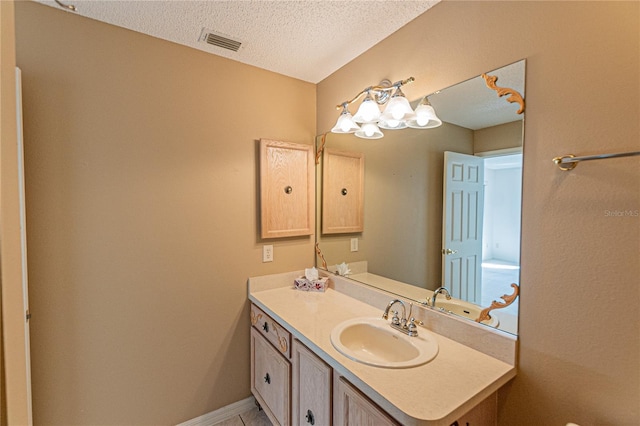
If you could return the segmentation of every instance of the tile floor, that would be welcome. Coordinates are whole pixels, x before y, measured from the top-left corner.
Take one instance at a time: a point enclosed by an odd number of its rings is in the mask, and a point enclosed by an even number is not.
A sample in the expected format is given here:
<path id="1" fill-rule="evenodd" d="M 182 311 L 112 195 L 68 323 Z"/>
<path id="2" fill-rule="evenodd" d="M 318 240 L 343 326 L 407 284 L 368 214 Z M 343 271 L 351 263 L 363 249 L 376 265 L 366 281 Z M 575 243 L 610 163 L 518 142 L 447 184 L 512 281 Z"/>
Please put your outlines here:
<path id="1" fill-rule="evenodd" d="M 214 426 L 272 426 L 272 424 L 264 412 L 256 407 L 252 409 L 234 417 L 218 423 Z"/>

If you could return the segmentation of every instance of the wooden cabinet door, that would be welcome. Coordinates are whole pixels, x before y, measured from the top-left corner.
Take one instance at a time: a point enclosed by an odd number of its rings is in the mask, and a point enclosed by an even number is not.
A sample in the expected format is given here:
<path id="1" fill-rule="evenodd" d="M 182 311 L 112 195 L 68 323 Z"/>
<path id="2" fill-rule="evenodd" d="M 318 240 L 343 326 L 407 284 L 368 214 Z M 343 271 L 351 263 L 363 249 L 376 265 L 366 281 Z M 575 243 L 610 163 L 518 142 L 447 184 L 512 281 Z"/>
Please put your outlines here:
<path id="1" fill-rule="evenodd" d="M 260 191 L 261 213 L 261 238 L 272 238 L 310 235 L 314 233 L 315 219 L 315 158 L 313 146 L 293 143 L 261 139 L 260 144 Z"/>
<path id="2" fill-rule="evenodd" d="M 488 397 L 467 413 L 461 417 L 451 425 L 462 426 L 495 426 L 497 423 L 497 393 L 494 393 Z"/>
<path id="3" fill-rule="evenodd" d="M 328 234 L 362 232 L 364 225 L 364 153 L 340 151 L 325 148 L 323 158 L 322 197 L 322 234 Z"/>
<path id="4" fill-rule="evenodd" d="M 256 329 L 251 328 L 251 390 L 269 418 L 276 425 L 290 425 L 290 381 L 291 365 Z"/>
<path id="5" fill-rule="evenodd" d="M 293 399 L 292 422 L 294 426 L 330 426 L 332 422 L 331 402 L 332 398 L 332 369 L 323 361 L 297 340 L 294 340 L 292 350 L 292 377 Z"/>
<path id="6" fill-rule="evenodd" d="M 342 377 L 336 374 L 334 381 L 334 405 L 333 412 L 334 426 L 398 426 L 399 424 L 385 412 Z"/>

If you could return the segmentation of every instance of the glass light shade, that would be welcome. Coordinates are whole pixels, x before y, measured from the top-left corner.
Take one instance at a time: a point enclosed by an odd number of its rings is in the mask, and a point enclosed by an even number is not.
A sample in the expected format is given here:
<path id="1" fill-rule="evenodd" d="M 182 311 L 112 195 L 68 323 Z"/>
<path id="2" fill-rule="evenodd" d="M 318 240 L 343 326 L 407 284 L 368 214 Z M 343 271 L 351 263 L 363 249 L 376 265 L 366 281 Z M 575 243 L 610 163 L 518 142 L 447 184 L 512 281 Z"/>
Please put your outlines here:
<path id="1" fill-rule="evenodd" d="M 403 120 L 396 120 L 392 118 L 386 119 L 385 119 L 381 117 L 380 121 L 378 122 L 378 126 L 383 129 L 392 130 L 397 130 L 407 128 L 407 122 Z"/>
<path id="2" fill-rule="evenodd" d="M 385 120 L 389 120 L 391 119 L 395 120 L 410 119 L 413 115 L 413 111 L 408 101 L 399 87 L 389 101 L 382 115 Z"/>
<path id="3" fill-rule="evenodd" d="M 380 110 L 376 103 L 370 95 L 371 94 L 367 94 L 367 95 L 361 104 L 358 110 L 353 118 L 355 122 L 360 123 L 367 123 L 376 122 L 379 118 L 381 114 Z"/>
<path id="4" fill-rule="evenodd" d="M 430 105 L 429 101 L 425 97 L 416 108 L 415 113 L 415 117 L 407 121 L 407 126 L 414 128 L 423 129 L 432 128 L 440 126 L 442 122 L 436 115 L 434 108 Z"/>
<path id="5" fill-rule="evenodd" d="M 364 123 L 361 127 L 361 129 L 355 132 L 355 136 L 366 139 L 378 139 L 383 137 L 383 134 L 375 123 Z"/>
<path id="6" fill-rule="evenodd" d="M 345 106 L 337 121 L 335 125 L 331 130 L 332 133 L 353 133 L 359 130 L 360 128 L 354 121 L 352 116 L 348 110 Z"/>

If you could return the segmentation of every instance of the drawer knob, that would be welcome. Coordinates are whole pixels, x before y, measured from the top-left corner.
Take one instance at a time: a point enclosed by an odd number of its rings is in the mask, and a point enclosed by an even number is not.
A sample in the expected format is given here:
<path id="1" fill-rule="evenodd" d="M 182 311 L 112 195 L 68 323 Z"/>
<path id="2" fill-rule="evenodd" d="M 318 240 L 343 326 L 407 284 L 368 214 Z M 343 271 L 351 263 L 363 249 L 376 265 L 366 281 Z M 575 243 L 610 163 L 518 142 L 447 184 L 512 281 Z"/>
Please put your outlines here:
<path id="1" fill-rule="evenodd" d="M 267 334 L 269 331 L 269 326 L 267 322 L 265 321 L 262 328 L 263 328 L 263 329 Z"/>
<path id="2" fill-rule="evenodd" d="M 272 383 L 271 382 L 271 379 L 269 373 L 267 373 L 264 378 L 264 382 L 268 384 Z"/>
<path id="3" fill-rule="evenodd" d="M 314 425 L 315 421 L 313 413 L 311 410 L 308 410 L 306 416 L 305 415 L 306 422 L 312 425 Z"/>

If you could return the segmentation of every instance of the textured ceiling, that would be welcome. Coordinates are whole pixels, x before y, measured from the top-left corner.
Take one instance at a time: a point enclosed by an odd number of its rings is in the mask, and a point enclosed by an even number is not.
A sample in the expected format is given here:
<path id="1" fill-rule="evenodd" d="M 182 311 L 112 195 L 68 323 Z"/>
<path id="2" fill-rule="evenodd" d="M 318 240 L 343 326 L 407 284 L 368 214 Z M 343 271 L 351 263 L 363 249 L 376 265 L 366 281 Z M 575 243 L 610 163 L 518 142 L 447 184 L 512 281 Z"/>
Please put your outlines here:
<path id="1" fill-rule="evenodd" d="M 429 100 L 441 120 L 473 130 L 477 130 L 523 119 L 523 115 L 516 114 L 520 106 L 516 103 L 510 103 L 505 99 L 509 96 L 499 97 L 495 91 L 487 87 L 484 80 L 479 76 L 429 95 Z M 492 71 L 487 71 L 488 75 L 497 76 L 496 86 L 513 89 L 525 97 L 525 61 L 523 60 Z"/>
<path id="2" fill-rule="evenodd" d="M 439 2 L 440 0 L 407 1 L 403 0 L 374 0 L 362 1 L 340 0 L 299 0 L 295 1 L 263 0 L 206 1 L 201 0 L 60 0 L 77 7 L 76 14 L 170 41 L 309 82 L 317 83 L 379 42 Z M 241 42 L 242 46 L 237 53 L 199 41 L 203 28 Z M 44 4 L 66 11 L 52 0 L 36 0 Z"/>

